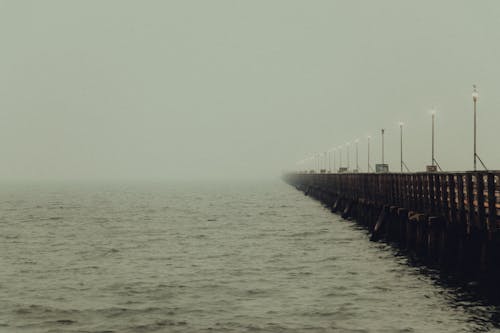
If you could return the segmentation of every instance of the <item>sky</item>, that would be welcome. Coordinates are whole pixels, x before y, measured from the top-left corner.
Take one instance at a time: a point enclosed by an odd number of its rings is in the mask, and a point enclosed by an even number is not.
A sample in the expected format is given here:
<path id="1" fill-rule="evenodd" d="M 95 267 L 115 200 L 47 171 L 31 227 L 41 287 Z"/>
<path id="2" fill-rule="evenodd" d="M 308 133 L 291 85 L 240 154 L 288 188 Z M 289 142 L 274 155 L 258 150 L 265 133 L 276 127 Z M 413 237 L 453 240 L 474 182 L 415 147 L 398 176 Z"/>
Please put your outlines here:
<path id="1" fill-rule="evenodd" d="M 422 171 L 431 161 L 431 107 L 436 109 L 436 159 L 444 170 L 471 170 L 473 157 L 473 123 L 472 84 L 477 84 L 480 95 L 478 103 L 478 153 L 489 169 L 500 169 L 500 157 L 496 146 L 500 121 L 500 1 L 428 0 L 412 1 L 390 0 L 316 0 L 308 1 L 286 0 L 171 0 L 79 0 L 0 0 L 0 180 L 128 179 L 175 180 L 194 179 L 267 179 L 280 177 L 282 171 L 297 169 L 297 161 L 351 142 L 350 165 L 355 166 L 354 140 L 359 139 L 358 155 L 361 172 L 366 170 L 367 136 L 371 135 L 371 164 L 380 163 L 381 142 L 380 129 L 385 128 L 385 159 L 391 170 L 399 171 L 400 148 L 399 121 L 404 122 L 404 159 L 411 171 Z M 342 148 L 344 165 L 347 151 Z"/>

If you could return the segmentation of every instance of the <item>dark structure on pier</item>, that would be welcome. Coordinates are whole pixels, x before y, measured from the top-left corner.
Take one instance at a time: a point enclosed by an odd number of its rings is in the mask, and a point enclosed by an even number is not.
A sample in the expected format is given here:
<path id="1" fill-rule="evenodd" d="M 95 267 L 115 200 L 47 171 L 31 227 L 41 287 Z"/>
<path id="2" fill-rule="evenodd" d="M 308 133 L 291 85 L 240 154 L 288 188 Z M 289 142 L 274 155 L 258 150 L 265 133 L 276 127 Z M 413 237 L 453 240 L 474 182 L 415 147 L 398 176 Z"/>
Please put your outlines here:
<path id="1" fill-rule="evenodd" d="M 372 240 L 384 240 L 396 244 L 411 256 L 417 258 L 429 266 L 440 268 L 441 272 L 456 277 L 464 281 L 478 281 L 482 285 L 490 285 L 500 280 L 500 249 L 498 231 L 499 193 L 498 189 L 500 172 L 473 172 L 451 173 L 437 172 L 433 173 L 358 173 L 328 174 L 290 173 L 284 175 L 284 180 L 306 194 L 320 201 L 334 212 L 341 213 L 343 218 L 351 218 L 370 229 Z"/>

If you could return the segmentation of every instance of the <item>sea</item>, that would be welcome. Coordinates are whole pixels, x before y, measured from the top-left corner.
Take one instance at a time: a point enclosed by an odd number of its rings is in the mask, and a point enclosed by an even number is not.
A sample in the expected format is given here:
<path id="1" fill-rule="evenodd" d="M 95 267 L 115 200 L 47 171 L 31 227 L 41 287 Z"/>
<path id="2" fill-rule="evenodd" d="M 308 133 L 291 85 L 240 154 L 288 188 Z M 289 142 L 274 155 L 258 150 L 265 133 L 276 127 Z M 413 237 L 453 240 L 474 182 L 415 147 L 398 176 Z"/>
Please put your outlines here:
<path id="1" fill-rule="evenodd" d="M 426 332 L 499 332 L 499 308 L 462 287 L 445 284 L 437 273 L 414 264 L 388 244 L 369 241 L 369 233 L 352 221 L 344 220 L 294 188 L 277 179 L 268 181 L 238 182 L 49 182 L 3 184 L 0 189 L 0 332 L 79 332 L 83 333 L 140 332 Z"/>

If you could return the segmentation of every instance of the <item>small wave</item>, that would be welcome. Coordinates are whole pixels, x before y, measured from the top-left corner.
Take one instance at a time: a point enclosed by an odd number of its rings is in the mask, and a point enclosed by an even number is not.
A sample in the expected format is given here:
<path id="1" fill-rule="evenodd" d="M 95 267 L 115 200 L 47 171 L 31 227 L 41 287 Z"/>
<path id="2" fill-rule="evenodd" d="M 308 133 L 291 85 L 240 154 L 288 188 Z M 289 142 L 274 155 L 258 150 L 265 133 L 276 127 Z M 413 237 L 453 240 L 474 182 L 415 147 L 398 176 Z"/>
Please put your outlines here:
<path id="1" fill-rule="evenodd" d="M 126 317 L 136 314 L 148 314 L 161 311 L 165 309 L 163 309 L 158 307 L 149 307 L 137 309 L 133 308 L 117 307 L 113 307 L 109 308 L 95 310 L 103 314 L 108 318 L 113 318 L 123 316 L 128 316 Z"/>
<path id="2" fill-rule="evenodd" d="M 309 231 L 294 233 L 290 235 L 287 236 L 290 237 L 297 238 L 299 237 L 303 237 L 314 236 L 318 235 L 323 234 L 326 232 L 322 230 L 319 231 L 314 231 L 316 232 Z"/>
<path id="3" fill-rule="evenodd" d="M 246 293 L 250 295 L 257 295 L 268 294 L 268 291 L 263 289 L 249 289 L 251 290 L 247 290 Z"/>
<path id="4" fill-rule="evenodd" d="M 187 326 L 188 322 L 183 320 L 179 321 L 170 320 L 166 319 L 168 320 L 161 320 L 153 322 L 153 323 L 137 325 L 130 327 L 134 332 L 150 332 L 158 330 L 168 326 L 172 327 L 175 326 Z"/>
<path id="5" fill-rule="evenodd" d="M 75 323 L 77 322 L 72 320 L 66 319 L 62 319 L 54 321 L 59 324 L 66 325 L 70 325 Z"/>
<path id="6" fill-rule="evenodd" d="M 13 235 L 5 234 L 0 236 L 5 239 L 19 239 L 20 237 L 20 235 L 19 234 Z"/>
<path id="7" fill-rule="evenodd" d="M 15 310 L 15 313 L 20 315 L 38 313 L 50 313 L 54 312 L 54 309 L 47 307 L 39 305 L 35 305 L 33 304 L 26 307 L 26 306 L 21 307 Z"/>
<path id="8" fill-rule="evenodd" d="M 39 316 L 47 317 L 49 315 L 53 315 L 61 317 L 65 317 L 74 315 L 76 313 L 80 311 L 72 309 L 63 309 L 47 306 L 35 304 L 27 305 L 21 305 L 12 311 L 17 315 L 24 315 L 22 316 L 30 315 L 38 317 Z"/>
<path id="9" fill-rule="evenodd" d="M 325 262 L 338 261 L 340 259 L 339 256 L 328 256 L 330 257 L 323 258 L 316 261 L 316 262 L 320 263 L 321 262 Z"/>

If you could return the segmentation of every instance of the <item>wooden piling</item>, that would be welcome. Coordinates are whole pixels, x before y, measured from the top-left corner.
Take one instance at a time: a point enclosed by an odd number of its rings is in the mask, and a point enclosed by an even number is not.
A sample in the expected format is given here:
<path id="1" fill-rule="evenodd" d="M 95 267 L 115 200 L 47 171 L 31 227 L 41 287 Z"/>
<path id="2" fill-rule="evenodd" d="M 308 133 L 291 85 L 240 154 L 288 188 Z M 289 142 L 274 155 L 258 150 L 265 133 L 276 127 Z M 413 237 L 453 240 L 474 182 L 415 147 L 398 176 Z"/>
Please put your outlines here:
<path id="1" fill-rule="evenodd" d="M 342 213 L 343 217 L 356 220 L 366 226 L 372 233 L 371 239 L 375 241 L 385 240 L 396 244 L 430 265 L 439 267 L 448 274 L 453 274 L 467 281 L 498 281 L 500 277 L 500 237 L 496 231 L 499 225 L 498 210 L 500 206 L 498 184 L 500 172 L 484 172 L 381 174 L 366 173 L 362 174 L 285 174 L 286 181 L 305 194 L 320 201 L 333 212 Z"/>

